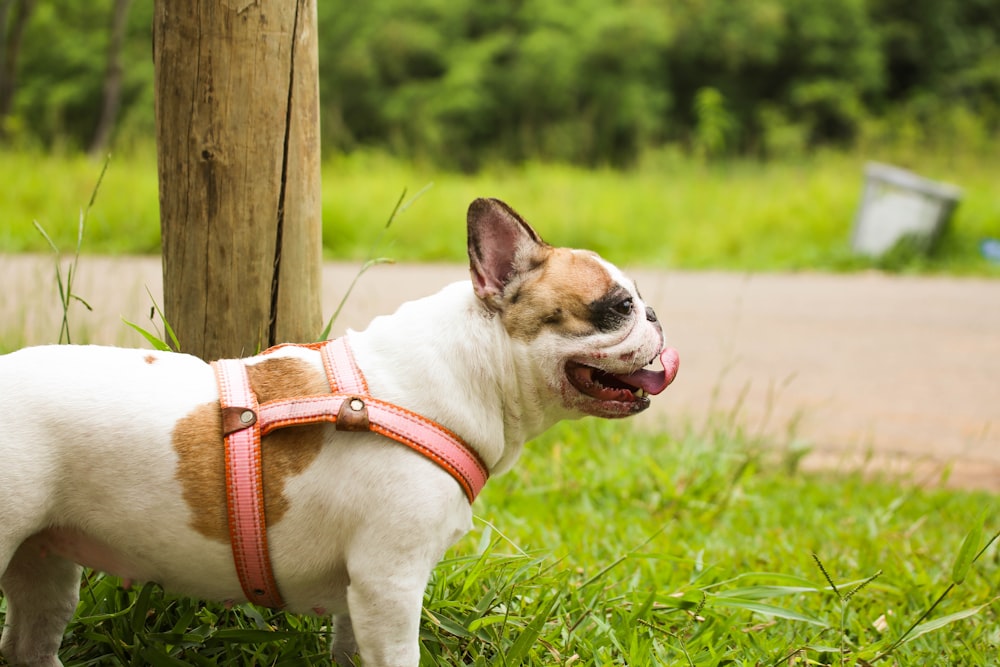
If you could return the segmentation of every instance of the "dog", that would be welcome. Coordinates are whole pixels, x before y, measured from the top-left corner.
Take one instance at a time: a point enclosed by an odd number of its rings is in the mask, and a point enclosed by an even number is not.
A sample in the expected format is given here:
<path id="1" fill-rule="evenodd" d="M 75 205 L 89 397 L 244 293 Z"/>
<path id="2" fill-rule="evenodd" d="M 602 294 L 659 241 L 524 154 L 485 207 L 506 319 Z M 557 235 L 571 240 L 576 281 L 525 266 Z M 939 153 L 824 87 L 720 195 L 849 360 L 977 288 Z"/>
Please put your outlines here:
<path id="1" fill-rule="evenodd" d="M 676 377 L 678 352 L 667 346 L 657 317 L 622 271 L 592 252 L 550 246 L 508 205 L 496 199 L 476 199 L 467 212 L 470 279 L 401 306 L 393 315 L 376 317 L 364 331 L 346 333 L 341 363 L 351 371 L 335 380 L 320 345 L 285 345 L 236 363 L 251 391 L 246 397 L 231 396 L 218 366 L 181 353 L 93 346 L 33 346 L 0 357 L 0 507 L 0 585 L 8 603 L 0 650 L 11 665 L 56 666 L 62 634 L 77 605 L 81 565 L 133 580 L 159 582 L 168 592 L 239 604 L 264 593 L 242 579 L 260 555 L 285 611 L 334 616 L 333 660 L 347 666 L 359 655 L 365 667 L 419 665 L 418 631 L 423 595 L 431 572 L 448 548 L 472 527 L 471 501 L 486 477 L 511 469 L 526 443 L 560 420 L 590 415 L 615 419 L 639 413 Z M 227 485 L 230 475 L 229 440 L 260 428 L 230 421 L 265 419 L 269 411 L 288 421 L 245 441 L 259 453 L 256 498 L 266 516 L 266 549 L 240 564 L 233 530 L 240 512 Z M 413 432 L 396 444 L 375 426 L 382 409 L 443 438 L 445 453 L 427 453 Z M 294 421 L 302 396 L 327 407 L 319 419 Z"/>

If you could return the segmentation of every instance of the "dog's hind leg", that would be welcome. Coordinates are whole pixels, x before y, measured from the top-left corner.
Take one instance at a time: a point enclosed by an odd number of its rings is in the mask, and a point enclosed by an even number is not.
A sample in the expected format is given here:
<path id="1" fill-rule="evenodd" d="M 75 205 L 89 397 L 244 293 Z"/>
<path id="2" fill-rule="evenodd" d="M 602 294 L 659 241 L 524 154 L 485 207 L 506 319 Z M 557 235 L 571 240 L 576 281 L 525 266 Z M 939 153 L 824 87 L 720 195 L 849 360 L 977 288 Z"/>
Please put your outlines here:
<path id="1" fill-rule="evenodd" d="M 75 611 L 79 598 L 81 566 L 54 554 L 47 554 L 30 540 L 20 545 L 7 565 L 6 571 L 0 577 L 0 586 L 6 598 L 7 611 L 0 643 L 0 652 L 11 666 L 59 667 L 58 651 L 66 627 Z"/>
<path id="2" fill-rule="evenodd" d="M 335 631 L 332 649 L 333 662 L 339 667 L 354 667 L 357 663 L 358 651 L 351 621 L 349 614 L 345 613 L 335 616 Z"/>

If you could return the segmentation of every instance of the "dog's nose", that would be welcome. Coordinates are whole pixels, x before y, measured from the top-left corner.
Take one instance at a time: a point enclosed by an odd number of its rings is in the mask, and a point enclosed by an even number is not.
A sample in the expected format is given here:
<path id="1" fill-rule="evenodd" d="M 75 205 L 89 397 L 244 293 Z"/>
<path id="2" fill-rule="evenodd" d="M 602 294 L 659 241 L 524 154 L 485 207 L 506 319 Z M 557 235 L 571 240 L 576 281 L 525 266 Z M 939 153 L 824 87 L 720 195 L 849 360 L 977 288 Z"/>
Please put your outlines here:
<path id="1" fill-rule="evenodd" d="M 646 307 L 646 317 L 647 321 L 652 322 L 657 322 L 658 320 L 654 310 L 650 307 Z"/>

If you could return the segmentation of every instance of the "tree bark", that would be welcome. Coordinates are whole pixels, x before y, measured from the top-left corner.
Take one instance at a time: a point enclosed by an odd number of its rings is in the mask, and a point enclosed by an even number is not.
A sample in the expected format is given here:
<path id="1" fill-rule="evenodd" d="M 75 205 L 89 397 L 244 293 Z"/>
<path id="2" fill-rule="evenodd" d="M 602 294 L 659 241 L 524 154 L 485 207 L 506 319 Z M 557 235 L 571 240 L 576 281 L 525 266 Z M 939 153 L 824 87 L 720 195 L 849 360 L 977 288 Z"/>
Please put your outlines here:
<path id="1" fill-rule="evenodd" d="M 164 276 L 164 313 L 184 350 L 206 359 L 247 355 L 279 342 L 315 340 L 322 326 L 320 300 L 321 239 L 318 68 L 315 0 L 157 0 L 154 13 L 154 50 L 158 160 Z"/>
<path id="2" fill-rule="evenodd" d="M 101 114 L 87 153 L 94 157 L 105 151 L 109 143 L 120 105 L 123 70 L 121 59 L 121 52 L 127 25 L 127 19 L 131 0 L 115 0 L 113 9 L 105 75 L 103 85 Z"/>

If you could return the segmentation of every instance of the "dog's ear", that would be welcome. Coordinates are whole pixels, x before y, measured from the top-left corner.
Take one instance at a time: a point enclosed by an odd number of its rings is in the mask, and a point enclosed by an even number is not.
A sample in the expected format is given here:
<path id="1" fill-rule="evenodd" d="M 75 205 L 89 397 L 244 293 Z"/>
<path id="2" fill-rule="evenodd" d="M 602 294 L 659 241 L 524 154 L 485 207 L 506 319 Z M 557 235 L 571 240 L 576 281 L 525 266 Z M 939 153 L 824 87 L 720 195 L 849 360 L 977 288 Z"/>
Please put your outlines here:
<path id="1" fill-rule="evenodd" d="M 529 225 L 507 204 L 497 199 L 478 198 L 471 203 L 467 214 L 468 250 L 473 287 L 477 296 L 493 309 L 499 309 L 504 290 L 514 277 L 535 267 L 543 261 L 549 247 Z"/>

